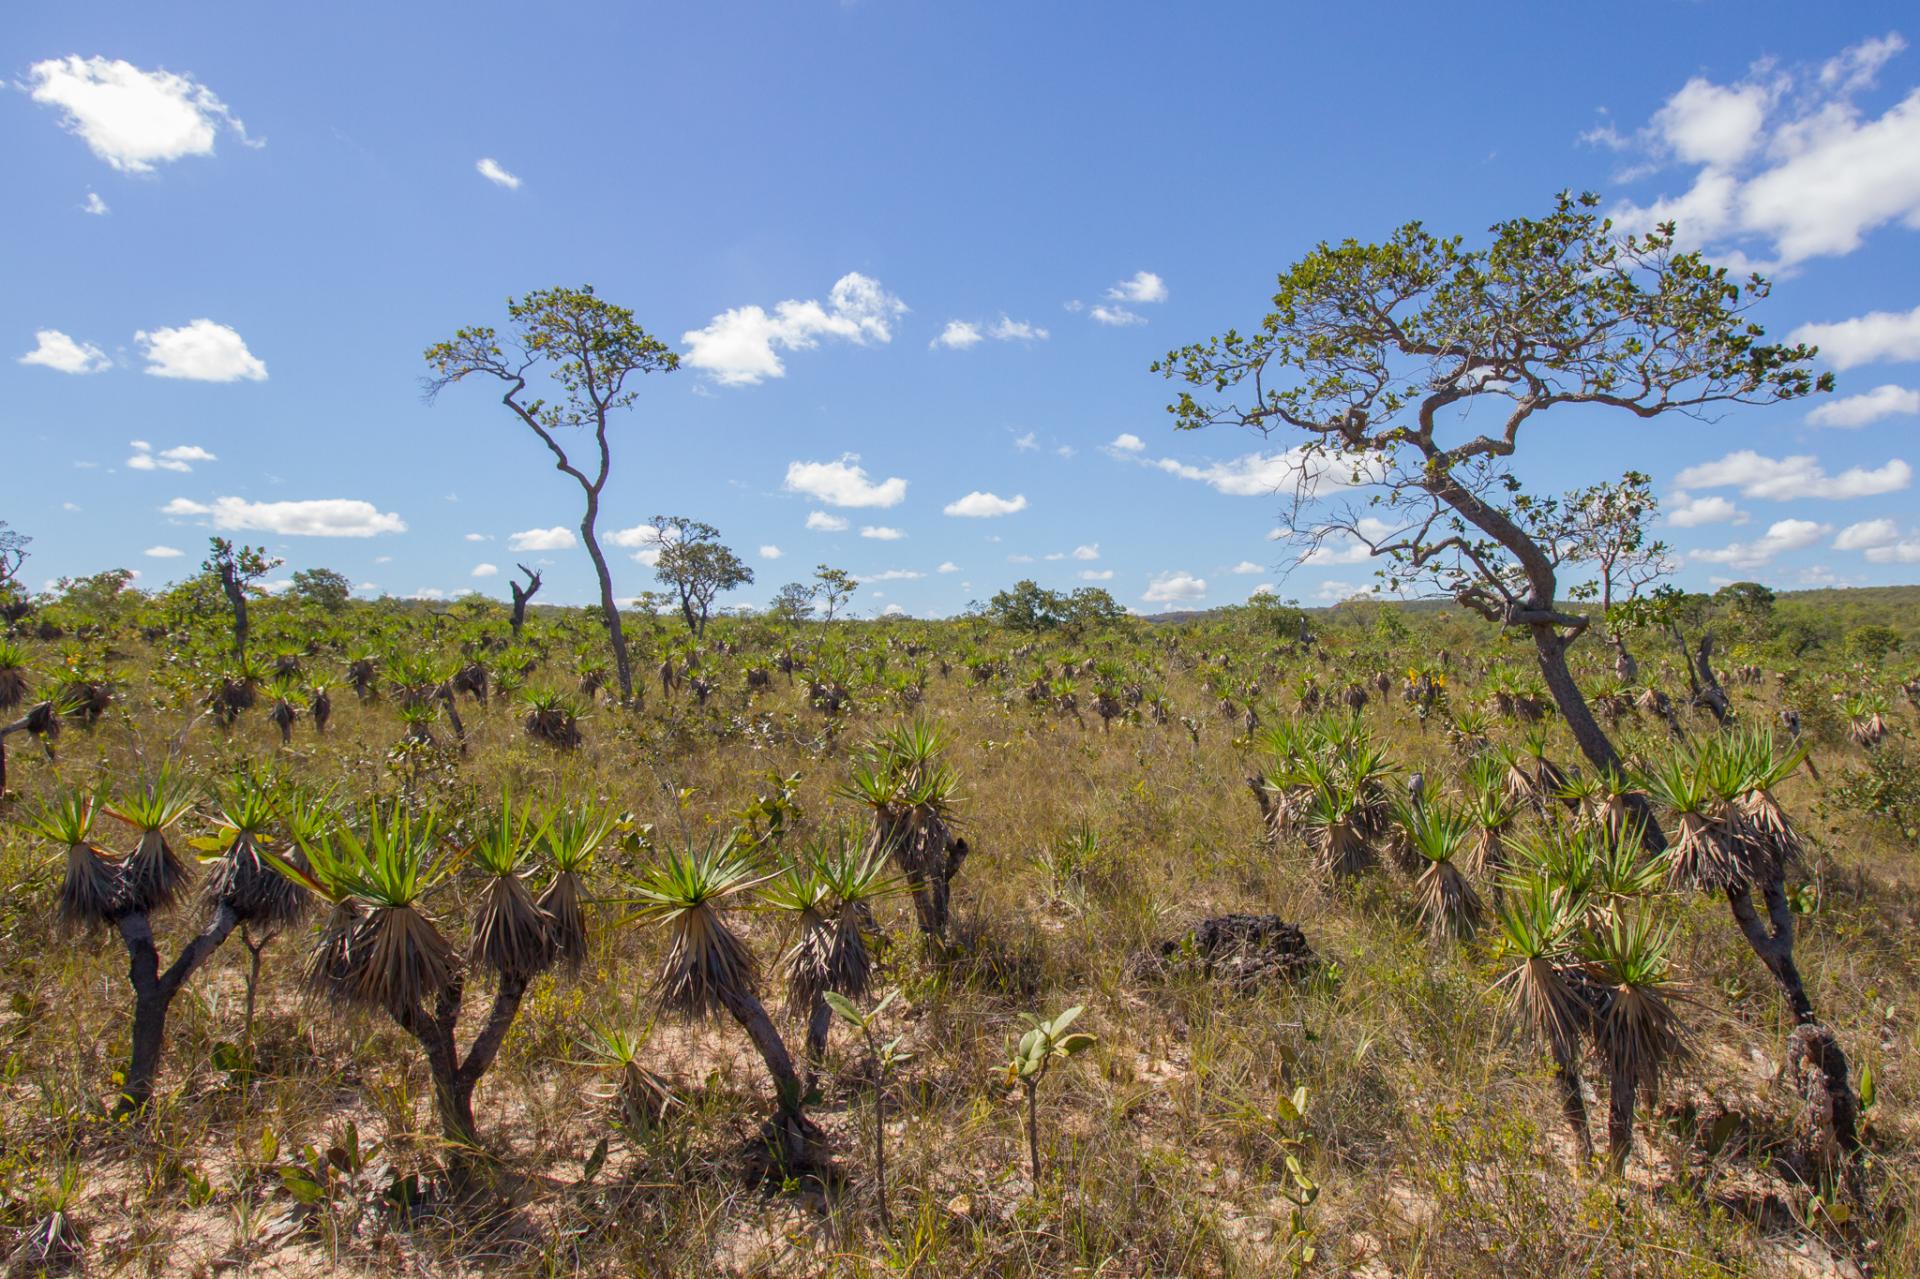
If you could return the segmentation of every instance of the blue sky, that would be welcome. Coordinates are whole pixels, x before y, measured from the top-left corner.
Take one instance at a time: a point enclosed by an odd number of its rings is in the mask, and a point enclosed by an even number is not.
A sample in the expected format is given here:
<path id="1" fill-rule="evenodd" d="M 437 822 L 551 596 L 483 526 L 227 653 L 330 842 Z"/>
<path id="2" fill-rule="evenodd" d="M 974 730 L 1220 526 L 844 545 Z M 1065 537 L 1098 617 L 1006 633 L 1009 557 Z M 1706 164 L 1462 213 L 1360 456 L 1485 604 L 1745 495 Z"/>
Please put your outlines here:
<path id="1" fill-rule="evenodd" d="M 1754 577 L 1783 586 L 1911 582 L 1920 559 L 1912 470 L 1920 403 L 1920 59 L 1906 5 L 1483 6 L 1469 25 L 1448 6 L 1198 6 L 790 0 L 766 5 L 44 5 L 11 15 L 0 93 L 7 235 L 0 236 L 0 517 L 35 537 L 30 582 L 124 565 L 152 586 L 192 570 L 213 531 L 267 545 L 293 568 L 326 564 L 376 593 L 499 593 L 516 560 L 546 565 L 547 600 L 585 602 L 595 593 L 585 552 L 557 533 L 578 524 L 579 492 L 483 388 L 466 385 L 423 404 L 421 350 L 463 324 L 500 322 L 509 292 L 589 282 L 688 357 L 680 373 L 650 379 L 619 428 L 602 532 L 636 529 L 657 512 L 711 521 L 759 574 L 728 602 L 754 605 L 825 560 L 865 580 L 857 610 L 947 614 L 1026 575 L 1061 589 L 1094 582 L 1141 611 L 1239 602 L 1262 584 L 1309 603 L 1334 601 L 1371 580 L 1358 561 L 1288 566 L 1266 477 L 1284 440 L 1172 431 L 1156 355 L 1263 315 L 1275 273 L 1324 238 L 1379 237 L 1407 218 L 1472 237 L 1496 218 L 1544 212 L 1560 187 L 1596 189 L 1631 219 L 1678 216 L 1683 235 L 1778 277 L 1761 319 L 1778 335 L 1812 325 L 1842 383 L 1817 422 L 1804 404 L 1737 410 L 1715 424 L 1538 420 L 1521 474 L 1557 489 L 1640 468 L 1654 475 L 1687 586 Z M 623 597 L 653 584 L 632 545 L 611 547 Z"/>

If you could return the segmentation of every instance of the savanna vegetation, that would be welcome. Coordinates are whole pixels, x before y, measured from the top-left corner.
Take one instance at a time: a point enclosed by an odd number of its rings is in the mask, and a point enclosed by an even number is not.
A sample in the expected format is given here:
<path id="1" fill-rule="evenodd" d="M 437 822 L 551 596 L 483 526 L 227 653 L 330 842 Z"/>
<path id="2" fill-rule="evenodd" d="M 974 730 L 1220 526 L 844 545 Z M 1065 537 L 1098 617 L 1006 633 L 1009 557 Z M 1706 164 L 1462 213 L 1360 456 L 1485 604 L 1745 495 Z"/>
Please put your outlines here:
<path id="1" fill-rule="evenodd" d="M 1315 611 L 1272 597 L 1181 619 L 1131 618 L 1104 593 L 1015 584 L 953 620 L 847 619 L 857 581 L 827 564 L 756 614 L 719 606 L 751 573 L 703 521 L 655 518 L 657 592 L 621 608 L 596 523 L 637 374 L 673 371 L 673 353 L 592 290 L 549 290 L 510 304 L 508 334 L 475 326 L 427 352 L 436 393 L 477 378 L 580 490 L 601 600 L 590 610 L 539 603 L 536 566 L 502 600 L 358 601 L 318 565 L 269 596 L 270 553 L 215 538 L 197 576 L 151 593 L 114 569 L 30 595 L 17 575 L 33 544 L 0 525 L 0 986 L 0 1238 L 16 1271 L 121 1274 L 1706 1275 L 1920 1273 L 1916 891 L 1920 878 L 1913 589 L 1793 595 L 1742 582 L 1705 596 L 1674 591 L 1646 475 L 1531 495 L 1505 469 L 1535 415 L 1564 407 L 1637 419 L 1820 393 L 1806 348 L 1770 346 L 1747 312 L 1765 282 L 1734 283 L 1660 234 L 1626 241 L 1573 197 L 1471 249 L 1410 226 L 1385 244 L 1325 246 L 1287 270 L 1265 321 L 1169 353 L 1177 425 L 1299 432 L 1307 468 L 1381 500 L 1331 517 L 1298 495 L 1302 545 L 1362 541 L 1424 605 L 1364 600 Z"/>

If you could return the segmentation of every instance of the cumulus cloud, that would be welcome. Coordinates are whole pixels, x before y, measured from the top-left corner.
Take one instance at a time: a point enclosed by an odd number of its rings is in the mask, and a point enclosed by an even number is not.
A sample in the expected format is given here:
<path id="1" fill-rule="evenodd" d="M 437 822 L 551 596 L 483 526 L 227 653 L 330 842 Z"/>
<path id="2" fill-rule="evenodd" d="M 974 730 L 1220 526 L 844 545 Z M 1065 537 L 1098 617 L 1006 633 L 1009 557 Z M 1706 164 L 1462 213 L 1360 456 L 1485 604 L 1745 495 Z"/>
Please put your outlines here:
<path id="1" fill-rule="evenodd" d="M 112 362 L 100 348 L 90 343 L 81 342 L 58 330 L 47 329 L 36 331 L 36 349 L 18 358 L 18 364 L 36 365 L 71 374 L 87 374 L 100 372 L 112 366 Z"/>
<path id="2" fill-rule="evenodd" d="M 1145 602 L 1156 603 L 1176 603 L 1197 601 L 1205 596 L 1208 587 L 1205 579 L 1196 577 L 1186 571 L 1174 571 L 1161 574 L 1153 578 L 1142 597 Z"/>
<path id="3" fill-rule="evenodd" d="M 1825 402 L 1808 415 L 1808 422 L 1817 426 L 1844 428 L 1859 428 L 1886 417 L 1920 413 L 1920 390 L 1910 389 L 1891 384 L 1885 384 L 1864 393 Z"/>
<path id="4" fill-rule="evenodd" d="M 1360 584 L 1338 581 L 1328 581 L 1321 584 L 1316 591 L 1316 598 L 1323 603 L 1336 604 L 1350 600 L 1371 598 L 1377 594 L 1377 584 Z"/>
<path id="5" fill-rule="evenodd" d="M 25 86 L 34 102 L 59 108 L 64 126 L 83 140 L 95 156 L 121 172 L 148 173 L 157 165 L 190 156 L 213 155 L 218 134 L 224 127 L 252 146 L 243 125 L 213 91 L 190 76 L 159 70 L 145 71 L 125 61 L 73 56 L 34 63 L 29 69 Z"/>
<path id="6" fill-rule="evenodd" d="M 1106 290 L 1105 297 L 1117 301 L 1144 304 L 1164 302 L 1168 295 L 1168 291 L 1161 277 L 1154 273 L 1142 270 Z"/>
<path id="7" fill-rule="evenodd" d="M 1896 522 L 1888 517 L 1856 523 L 1848 526 L 1840 532 L 1833 543 L 1833 549 L 1847 551 L 1858 550 L 1863 551 L 1888 545 L 1898 541 L 1899 531 Z"/>
<path id="8" fill-rule="evenodd" d="M 165 545 L 155 545 L 145 549 L 143 554 L 152 558 L 163 559 L 180 558 L 185 553 L 180 549 Z"/>
<path id="9" fill-rule="evenodd" d="M 811 531 L 826 532 L 843 532 L 850 526 L 847 519 L 822 511 L 810 511 L 805 522 L 805 528 Z"/>
<path id="10" fill-rule="evenodd" d="M 161 470 L 184 473 L 191 471 L 193 461 L 217 461 L 217 456 L 205 449 L 194 445 L 175 446 L 155 454 L 149 442 L 142 440 L 130 441 L 133 452 L 126 460 L 125 465 L 134 470 L 147 471 Z"/>
<path id="11" fill-rule="evenodd" d="M 944 561 L 938 567 L 936 572 L 943 574 L 951 573 L 959 571 L 958 565 L 951 561 Z"/>
<path id="12" fill-rule="evenodd" d="M 1084 561 L 1092 561 L 1100 558 L 1099 543 L 1091 543 L 1077 546 L 1071 554 L 1074 559 Z"/>
<path id="13" fill-rule="evenodd" d="M 974 491 L 947 504 L 942 511 L 949 516 L 973 518 L 991 518 L 1009 515 L 1026 509 L 1028 504 L 1024 495 L 1017 495 L 1011 499 L 1003 498 L 990 492 Z"/>
<path id="14" fill-rule="evenodd" d="M 922 571 L 906 569 L 892 569 L 883 571 L 857 575 L 857 580 L 864 584 L 879 583 L 900 580 L 917 580 L 926 576 Z"/>
<path id="15" fill-rule="evenodd" d="M 1730 85 L 1695 76 L 1671 96 L 1640 135 L 1653 169 L 1674 161 L 1695 169 L 1691 184 L 1678 195 L 1662 195 L 1646 206 L 1627 203 L 1615 210 L 1615 218 L 1628 227 L 1647 227 L 1664 220 L 1677 221 L 1682 239 L 1692 245 L 1730 245 L 1745 241 L 1763 241 L 1780 266 L 1855 251 L 1871 231 L 1894 221 L 1920 230 L 1920 168 L 1911 159 L 1920 149 L 1920 88 L 1912 91 L 1876 117 L 1865 113 L 1852 99 L 1906 42 L 1894 33 L 1853 46 L 1811 73 L 1762 65 Z"/>
<path id="16" fill-rule="evenodd" d="M 1804 324 L 1789 334 L 1789 341 L 1817 345 L 1824 360 L 1843 370 L 1862 364 L 1876 362 L 1920 361 L 1920 305 L 1907 312 L 1877 311 L 1839 322 Z"/>
<path id="17" fill-rule="evenodd" d="M 177 518 L 207 518 L 214 527 L 222 530 L 267 532 L 287 536 L 363 538 L 389 533 L 404 533 L 408 527 L 398 514 L 379 511 L 371 502 L 341 498 L 264 502 L 253 502 L 235 496 L 216 497 L 210 504 L 177 497 L 161 509 L 163 514 Z"/>
<path id="18" fill-rule="evenodd" d="M 1691 528 L 1716 523 L 1744 523 L 1747 517 L 1731 500 L 1721 496 L 1695 496 L 1682 491 L 1675 491 L 1668 500 L 1665 513 L 1669 523 L 1676 527 Z"/>
<path id="19" fill-rule="evenodd" d="M 859 464 L 859 454 L 849 453 L 832 462 L 789 462 L 783 487 L 787 491 L 806 495 L 831 506 L 857 508 L 892 508 L 905 499 L 908 483 L 905 479 L 893 476 L 876 484 Z"/>
<path id="20" fill-rule="evenodd" d="M 537 528 L 516 532 L 510 535 L 508 541 L 509 549 L 517 552 L 534 551 L 553 551 L 570 549 L 576 545 L 575 533 L 564 527 L 556 526 L 549 528 Z"/>
<path id="21" fill-rule="evenodd" d="M 476 543 L 491 540 L 489 535 L 476 532 L 470 532 L 464 535 L 464 540 L 471 543 Z"/>
<path id="22" fill-rule="evenodd" d="M 1905 490 L 1912 481 L 1912 467 L 1897 457 L 1876 468 L 1854 467 L 1830 477 L 1812 455 L 1797 455 L 1776 460 L 1750 450 L 1738 450 L 1715 461 L 1687 467 L 1675 479 L 1681 489 L 1736 487 L 1744 497 L 1780 501 L 1802 498 L 1848 499 Z"/>
<path id="23" fill-rule="evenodd" d="M 929 346 L 959 350 L 969 348 L 981 342 L 984 338 L 978 325 L 967 321 L 951 320 Z"/>
<path id="24" fill-rule="evenodd" d="M 684 362 L 725 385 L 747 385 L 785 376 L 785 365 L 779 352 L 812 349 L 824 338 L 835 338 L 861 345 L 891 342 L 893 321 L 909 309 L 874 279 L 852 271 L 833 284 L 827 302 L 790 300 L 778 303 L 771 312 L 758 305 L 741 306 L 718 314 L 705 328 L 685 332 L 681 339 L 688 349 Z"/>
<path id="25" fill-rule="evenodd" d="M 1736 542 L 1722 548 L 1694 550 L 1688 558 L 1705 563 L 1723 564 L 1740 569 L 1751 569 L 1765 566 L 1780 554 L 1812 546 L 1832 532 L 1831 526 L 1806 520 L 1788 519 L 1773 523 L 1762 537 L 1748 542 Z"/>
<path id="26" fill-rule="evenodd" d="M 907 535 L 901 530 L 893 527 L 868 525 L 862 527 L 859 534 L 862 538 L 874 540 L 891 541 L 903 539 Z"/>
<path id="27" fill-rule="evenodd" d="M 1262 566 L 1254 562 L 1244 560 L 1229 568 L 1230 573 L 1237 575 L 1259 574 L 1262 570 Z"/>
<path id="28" fill-rule="evenodd" d="M 202 318 L 176 328 L 163 328 L 135 333 L 147 363 L 146 372 L 154 376 L 224 383 L 242 380 L 263 381 L 268 377 L 266 366 L 248 350 L 246 343 L 233 328 Z"/>
<path id="29" fill-rule="evenodd" d="M 1089 309 L 1090 316 L 1098 323 L 1112 327 L 1122 327 L 1146 324 L 1146 318 L 1124 306 L 1095 305 Z"/>
<path id="30" fill-rule="evenodd" d="M 1146 445 L 1140 437 L 1131 433 L 1121 433 L 1110 443 L 1109 448 L 1123 452 L 1135 453 L 1144 451 Z"/>
<path id="31" fill-rule="evenodd" d="M 1334 478 L 1325 459 L 1310 459 L 1303 450 L 1294 449 L 1271 454 L 1251 453 L 1223 462 L 1214 462 L 1199 466 L 1168 458 L 1153 459 L 1145 463 L 1180 478 L 1203 482 L 1223 494 L 1235 496 L 1267 496 L 1304 487 L 1317 494 L 1346 486 Z"/>
<path id="32" fill-rule="evenodd" d="M 758 552 L 761 557 L 768 560 L 776 560 L 782 558 L 784 553 L 780 547 L 776 545 L 769 544 L 758 547 Z"/>
<path id="33" fill-rule="evenodd" d="M 477 161 L 475 167 L 477 172 L 488 181 L 504 188 L 517 190 L 522 184 L 522 180 L 516 175 L 508 171 L 491 157 L 484 157 Z"/>
<path id="34" fill-rule="evenodd" d="M 499 568 L 491 563 L 483 562 L 476 565 L 471 571 L 470 576 L 477 578 L 484 578 L 496 576 L 499 572 Z"/>
<path id="35" fill-rule="evenodd" d="M 1109 569 L 1102 570 L 1082 570 L 1078 575 L 1080 580 L 1092 582 L 1113 580 L 1116 571 Z"/>

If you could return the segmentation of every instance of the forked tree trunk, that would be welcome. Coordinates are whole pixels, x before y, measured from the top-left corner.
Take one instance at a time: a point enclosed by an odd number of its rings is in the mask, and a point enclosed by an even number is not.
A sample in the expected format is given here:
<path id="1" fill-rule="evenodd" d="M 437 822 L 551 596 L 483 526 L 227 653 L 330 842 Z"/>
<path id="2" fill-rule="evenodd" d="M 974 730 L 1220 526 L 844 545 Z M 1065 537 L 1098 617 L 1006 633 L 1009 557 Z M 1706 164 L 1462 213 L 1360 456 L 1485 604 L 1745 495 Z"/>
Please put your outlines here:
<path id="1" fill-rule="evenodd" d="M 527 980 L 520 977 L 501 977 L 487 1020 L 461 1059 L 455 1035 L 464 998 L 464 979 L 457 979 L 437 997 L 432 1014 L 418 1007 L 391 1010 L 395 1021 L 418 1041 L 426 1058 L 433 1083 L 436 1116 L 447 1141 L 462 1152 L 462 1162 L 482 1153 L 473 1111 L 473 1098 L 478 1082 L 490 1068 L 506 1038 L 525 992 Z"/>
<path id="2" fill-rule="evenodd" d="M 142 1110 L 150 1099 L 164 1049 L 166 1019 L 172 1000 L 190 976 L 215 952 L 239 921 L 231 906 L 222 902 L 206 926 L 163 973 L 160 969 L 150 919 L 145 913 L 128 914 L 116 923 L 129 957 L 129 981 L 135 993 L 135 1002 L 130 1060 L 121 1097 L 115 1107 L 116 1116 L 124 1117 Z"/>
<path id="3" fill-rule="evenodd" d="M 601 607 L 615 661 L 615 671 L 623 706 L 635 705 L 635 691 L 629 654 L 608 564 L 598 541 L 596 529 L 599 501 L 597 490 L 589 486 L 587 490 L 587 508 L 581 524 L 583 540 L 594 565 L 600 589 Z"/>

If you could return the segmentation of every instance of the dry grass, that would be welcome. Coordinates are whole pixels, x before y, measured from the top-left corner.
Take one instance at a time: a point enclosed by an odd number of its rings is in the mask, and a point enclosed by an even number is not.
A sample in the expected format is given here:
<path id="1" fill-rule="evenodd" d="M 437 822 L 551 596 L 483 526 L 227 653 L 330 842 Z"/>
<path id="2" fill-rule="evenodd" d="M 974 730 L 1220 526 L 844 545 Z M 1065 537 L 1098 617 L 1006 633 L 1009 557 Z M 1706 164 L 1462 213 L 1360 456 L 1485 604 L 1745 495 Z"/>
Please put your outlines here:
<path id="1" fill-rule="evenodd" d="M 1844 1229 L 1809 1216 L 1808 1194 L 1768 1165 L 1791 1108 L 1772 1082 L 1789 1029 L 1773 987 L 1715 898 L 1684 904 L 1674 959 L 1700 1000 L 1685 1011 L 1699 1051 L 1642 1127 L 1625 1183 L 1575 1169 L 1550 1070 L 1506 1020 L 1493 939 L 1431 941 L 1419 923 L 1412 882 L 1389 864 L 1329 887 L 1297 843 L 1270 852 L 1244 783 L 1251 752 L 1197 684 L 1170 672 L 1170 701 L 1204 722 L 1196 745 L 1178 721 L 1094 731 L 971 688 L 958 665 L 921 708 L 945 727 L 963 784 L 954 811 L 973 852 L 956 882 L 952 955 L 925 953 L 903 897 L 878 907 L 889 937 L 875 985 L 905 992 L 888 1016 L 914 1053 L 889 1095 L 889 1160 L 896 1234 L 883 1238 L 872 1215 L 863 1055 L 838 1026 L 814 1116 L 842 1174 L 827 1190 L 756 1180 L 758 1131 L 771 1097 L 759 1060 L 731 1022 L 684 1024 L 662 1014 L 645 1061 L 688 1103 L 657 1130 L 623 1131 L 580 1041 L 589 1024 L 644 1025 L 665 931 L 621 926 L 617 869 L 647 854 L 609 847 L 588 886 L 591 943 L 579 975 L 540 977 L 475 1108 L 502 1164 L 492 1192 L 457 1203 L 443 1196 L 428 1079 L 414 1046 L 385 1018 L 328 1012 L 302 995 L 306 925 L 268 947 L 254 1043 L 239 1044 L 247 952 L 227 946 L 175 1005 L 161 1087 L 146 1122 L 124 1127 L 103 1119 L 130 1030 L 122 950 L 108 937 L 63 938 L 54 909 L 62 858 L 30 837 L 12 807 L 0 821 L 0 976 L 10 1008 L 0 1012 L 0 1226 L 22 1231 L 59 1200 L 81 1232 L 90 1274 L 874 1275 L 1663 1275 L 1920 1273 L 1920 1241 L 1908 1219 L 1920 1178 L 1920 1139 L 1909 1100 L 1920 1087 L 1914 849 L 1834 806 L 1802 775 L 1778 795 L 1804 827 L 1818 909 L 1801 919 L 1800 960 L 1816 1004 L 1878 1087 L 1864 1202 Z M 351 796 L 407 789 L 458 814 L 501 786 L 611 804 L 671 841 L 699 847 L 780 774 L 799 773 L 807 828 L 859 815 L 833 794 L 852 747 L 779 678 L 745 710 L 739 679 L 699 707 L 685 692 L 634 717 L 603 707 L 583 722 L 584 744 L 565 754 L 529 741 L 508 699 L 462 709 L 469 747 L 389 757 L 405 731 L 393 706 L 342 699 L 324 738 L 297 729 L 289 753 L 263 714 L 187 736 L 185 771 L 204 780 L 256 759 Z M 1184 972 L 1159 982 L 1130 978 L 1133 957 L 1207 914 L 1267 911 L 1301 922 L 1325 969 L 1296 986 L 1237 991 Z M 31 801 L 65 785 L 124 784 L 179 725 L 136 676 L 105 722 L 63 738 L 58 766 L 17 751 L 13 782 Z M 1023 1010 L 1049 1015 L 1078 1003 L 1100 1044 L 1044 1090 L 1041 1184 L 1028 1183 L 1019 1106 L 999 1070 Z M 1459 774 L 1443 734 L 1381 697 L 1365 713 L 1399 770 L 1422 767 L 1432 790 Z M 764 970 L 781 953 L 781 921 L 739 913 L 735 921 Z M 1077 829 L 1095 831 L 1097 855 L 1065 867 L 1052 851 Z M 796 1050 L 806 1014 L 761 990 Z M 1322 1190 L 1296 1215 L 1288 1157 Z M 1285 679 L 1267 679 L 1263 718 L 1292 707 Z M 848 734 L 894 722 L 894 711 L 863 705 Z M 190 912 L 163 924 L 163 959 L 189 934 Z M 1281 1119 L 1279 1101 L 1306 1087 L 1305 1119 Z M 1827 746 L 1819 762 L 1830 778 L 1854 747 Z M 1772 714 L 1753 688 L 1736 688 L 1743 709 Z M 442 897 L 434 914 L 458 919 L 471 905 Z M 206 832 L 203 812 L 184 822 L 180 840 Z"/>

